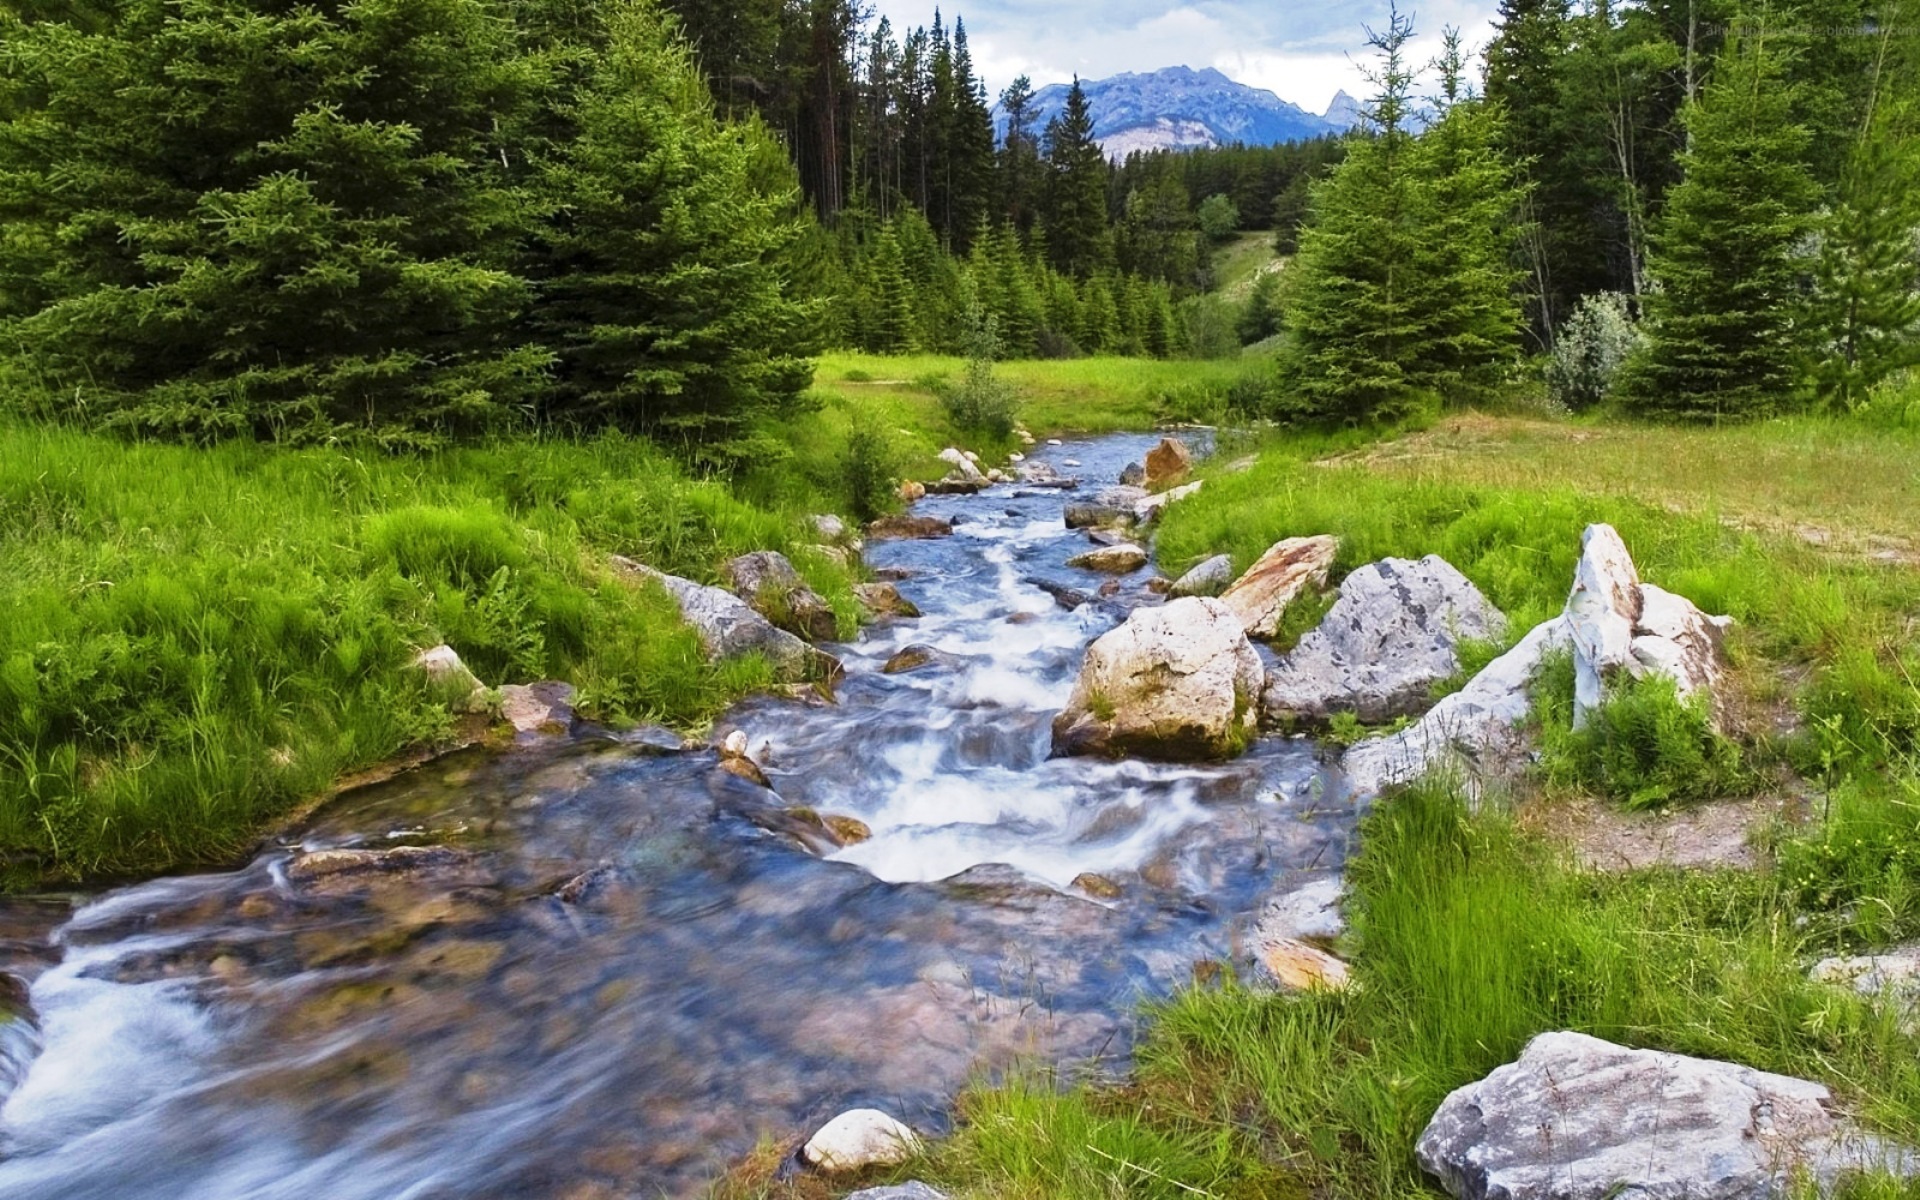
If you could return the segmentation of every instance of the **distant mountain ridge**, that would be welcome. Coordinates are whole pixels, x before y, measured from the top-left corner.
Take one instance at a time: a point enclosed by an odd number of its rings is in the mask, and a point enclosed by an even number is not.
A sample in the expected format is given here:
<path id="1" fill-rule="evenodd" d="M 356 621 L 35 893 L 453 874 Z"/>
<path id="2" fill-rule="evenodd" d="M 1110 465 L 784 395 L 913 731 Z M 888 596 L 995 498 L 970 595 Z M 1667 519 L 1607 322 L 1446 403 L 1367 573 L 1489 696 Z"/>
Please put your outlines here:
<path id="1" fill-rule="evenodd" d="M 1110 157 L 1119 158 L 1141 150 L 1198 148 L 1230 144 L 1275 145 L 1344 132 L 1355 124 L 1358 105 L 1341 91 L 1325 116 L 1311 113 L 1269 91 L 1234 81 L 1216 69 L 1176 66 L 1149 73 L 1126 73 L 1100 80 L 1081 80 L 1095 123 L 1094 134 Z M 1036 134 L 1064 110 L 1070 86 L 1054 83 L 1035 92 Z M 1005 115 L 996 105 L 994 112 L 997 133 L 1004 138 Z"/>

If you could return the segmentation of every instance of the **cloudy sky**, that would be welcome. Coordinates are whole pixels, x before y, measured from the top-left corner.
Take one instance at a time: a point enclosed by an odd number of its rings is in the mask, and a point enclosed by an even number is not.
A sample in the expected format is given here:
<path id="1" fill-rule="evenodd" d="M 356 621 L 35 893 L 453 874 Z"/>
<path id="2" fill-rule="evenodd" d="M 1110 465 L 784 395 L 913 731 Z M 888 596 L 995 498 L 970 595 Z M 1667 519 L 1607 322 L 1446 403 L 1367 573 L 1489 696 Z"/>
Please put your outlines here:
<path id="1" fill-rule="evenodd" d="M 1310 111 L 1321 112 L 1338 89 L 1364 97 L 1367 86 L 1359 68 L 1367 62 L 1363 26 L 1386 24 L 1387 0 L 1305 3 L 1294 0 L 1199 0 L 1185 5 L 1151 0 L 1063 0 L 1041 4 L 1004 0 L 949 0 L 939 5 L 949 25 L 956 14 L 966 21 L 972 53 L 993 95 L 1022 72 L 1039 86 L 1080 76 L 1097 79 L 1125 71 L 1149 71 L 1168 66 L 1215 67 L 1238 81 L 1269 89 Z M 1458 25 L 1471 46 L 1486 41 L 1496 0 L 1402 0 L 1417 25 L 1416 63 L 1431 59 L 1443 26 Z M 898 29 L 931 23 L 934 0 L 875 0 L 875 5 Z"/>

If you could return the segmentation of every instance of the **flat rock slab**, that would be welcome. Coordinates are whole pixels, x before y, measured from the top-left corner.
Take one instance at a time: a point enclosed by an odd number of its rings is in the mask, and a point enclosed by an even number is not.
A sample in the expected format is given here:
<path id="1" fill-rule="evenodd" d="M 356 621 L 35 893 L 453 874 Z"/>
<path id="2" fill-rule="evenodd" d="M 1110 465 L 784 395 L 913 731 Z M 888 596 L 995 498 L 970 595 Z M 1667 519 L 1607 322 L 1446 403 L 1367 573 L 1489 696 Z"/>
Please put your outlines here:
<path id="1" fill-rule="evenodd" d="M 575 719 L 574 703 L 575 690 L 571 684 L 554 680 L 526 685 L 509 685 L 501 689 L 501 713 L 504 720 L 520 734 L 565 734 L 572 729 Z"/>
<path id="2" fill-rule="evenodd" d="M 1067 566 L 1109 574 L 1127 574 L 1138 570 L 1145 566 L 1148 560 L 1148 553 L 1143 547 L 1129 542 L 1103 547 L 1077 555 L 1067 560 Z"/>
<path id="3" fill-rule="evenodd" d="M 1912 1153 L 1866 1134 L 1839 1115 L 1826 1086 L 1728 1063 L 1619 1046 L 1584 1034 L 1560 1032 L 1536 1036 L 1518 1060 L 1453 1093 L 1443 1103 L 1415 1147 L 1422 1166 L 1459 1200 L 1609 1200 L 1622 1195 L 1644 1200 L 1747 1200 L 1788 1194 L 1794 1177 L 1803 1175 L 1827 1191 L 1846 1173 L 1879 1168 L 1910 1175 L 1920 1164 Z"/>

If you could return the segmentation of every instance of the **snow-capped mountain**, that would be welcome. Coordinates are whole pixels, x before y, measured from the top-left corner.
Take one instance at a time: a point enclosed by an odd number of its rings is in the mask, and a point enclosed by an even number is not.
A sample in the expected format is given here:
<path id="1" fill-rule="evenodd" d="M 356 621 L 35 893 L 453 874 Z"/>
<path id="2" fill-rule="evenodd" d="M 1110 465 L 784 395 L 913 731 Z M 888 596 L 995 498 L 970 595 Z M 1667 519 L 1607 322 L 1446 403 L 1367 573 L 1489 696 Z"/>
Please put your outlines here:
<path id="1" fill-rule="evenodd" d="M 1082 81 L 1095 123 L 1095 136 L 1110 156 L 1120 158 L 1139 150 L 1192 148 L 1231 144 L 1269 145 L 1308 139 L 1349 130 L 1357 119 L 1357 105 L 1342 91 L 1325 117 L 1311 113 L 1265 90 L 1237 83 L 1215 69 L 1194 70 L 1181 65 L 1150 73 L 1126 73 L 1102 80 Z M 1036 135 L 1064 109 L 1070 87 L 1054 83 L 1035 92 Z M 996 106 L 994 113 L 997 133 L 1004 138 L 1005 116 Z"/>

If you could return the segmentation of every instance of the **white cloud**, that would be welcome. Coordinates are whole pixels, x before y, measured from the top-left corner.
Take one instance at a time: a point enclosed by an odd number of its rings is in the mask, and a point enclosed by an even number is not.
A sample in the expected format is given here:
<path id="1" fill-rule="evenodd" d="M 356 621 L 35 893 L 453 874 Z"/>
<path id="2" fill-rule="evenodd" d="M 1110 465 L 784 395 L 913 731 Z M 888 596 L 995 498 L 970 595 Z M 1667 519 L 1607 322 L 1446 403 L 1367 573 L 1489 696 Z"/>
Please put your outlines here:
<path id="1" fill-rule="evenodd" d="M 976 67 L 995 94 L 1019 74 L 1031 76 L 1036 86 L 1082 77 L 1100 78 L 1127 71 L 1151 71 L 1170 66 L 1215 67 L 1236 80 L 1270 90 L 1310 111 L 1321 112 L 1338 89 L 1363 97 L 1369 92 L 1362 70 L 1371 56 L 1365 44 L 1365 26 L 1384 26 L 1388 10 L 1386 0 L 1308 5 L 1248 0 L 1197 0 L 1175 5 L 1128 0 L 1077 0 L 1043 5 L 987 0 L 974 7 L 943 6 L 944 19 L 965 18 Z M 1433 0 L 1409 7 L 1418 32 L 1411 58 L 1422 65 L 1437 52 L 1442 27 L 1459 25 L 1470 45 L 1484 44 L 1495 9 L 1494 0 Z M 935 5 L 924 0 L 878 0 L 877 7 L 900 29 L 931 23 Z"/>

